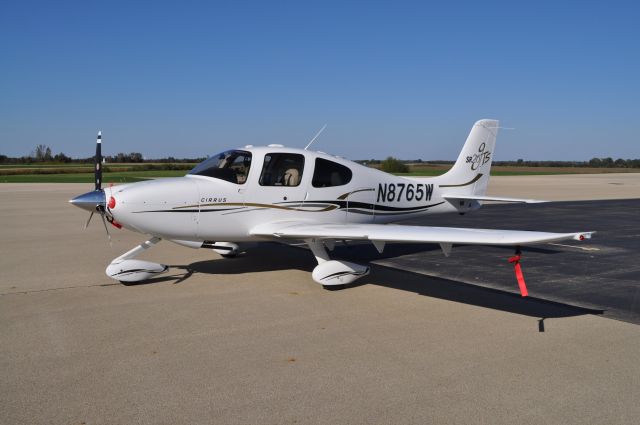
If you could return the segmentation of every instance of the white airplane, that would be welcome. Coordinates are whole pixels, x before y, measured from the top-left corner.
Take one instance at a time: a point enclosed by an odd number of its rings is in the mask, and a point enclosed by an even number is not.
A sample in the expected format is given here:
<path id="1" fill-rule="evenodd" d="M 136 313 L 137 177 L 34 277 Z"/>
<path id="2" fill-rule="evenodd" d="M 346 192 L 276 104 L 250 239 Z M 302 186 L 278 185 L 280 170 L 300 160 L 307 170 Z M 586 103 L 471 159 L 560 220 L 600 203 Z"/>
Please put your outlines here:
<path id="1" fill-rule="evenodd" d="M 98 132 L 95 162 L 95 190 L 76 197 L 68 202 L 91 212 L 87 226 L 94 212 L 99 213 L 108 232 L 106 221 L 118 228 L 124 228 L 150 236 L 148 240 L 113 260 L 106 269 L 107 275 L 124 283 L 146 280 L 168 270 L 168 266 L 133 258 L 164 239 L 192 248 L 211 249 L 225 257 L 235 256 L 239 251 L 238 243 L 249 241 L 277 241 L 304 240 L 319 263 L 312 272 L 313 280 L 323 285 L 344 285 L 368 274 L 370 267 L 340 260 L 331 260 L 329 253 L 337 240 L 369 240 L 381 254 L 387 242 L 422 243 L 437 243 L 448 257 L 454 244 L 497 245 L 519 246 L 566 240 L 585 240 L 595 232 L 550 233 L 546 232 L 399 225 L 389 223 L 435 214 L 452 212 L 462 214 L 479 209 L 484 201 L 522 202 L 529 203 L 542 201 L 486 196 L 499 121 L 485 119 L 475 123 L 454 166 L 445 174 L 435 177 L 414 177 L 396 176 L 338 157 L 319 152 L 274 145 L 255 147 L 250 145 L 211 156 L 181 178 L 167 178 L 102 188 L 101 136 Z"/>

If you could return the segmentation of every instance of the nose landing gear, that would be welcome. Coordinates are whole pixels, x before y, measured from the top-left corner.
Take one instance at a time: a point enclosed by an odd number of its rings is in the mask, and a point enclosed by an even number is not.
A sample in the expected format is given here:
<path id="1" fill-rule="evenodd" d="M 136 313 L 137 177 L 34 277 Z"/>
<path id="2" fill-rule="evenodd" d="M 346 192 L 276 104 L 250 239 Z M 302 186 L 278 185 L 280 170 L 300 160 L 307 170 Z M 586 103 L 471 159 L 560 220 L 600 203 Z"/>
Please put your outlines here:
<path id="1" fill-rule="evenodd" d="M 156 276 L 168 270 L 168 266 L 148 261 L 133 259 L 138 255 L 160 242 L 161 238 L 157 237 L 153 237 L 113 260 L 107 267 L 105 272 L 110 277 L 121 282 L 128 283 L 146 280 Z"/>

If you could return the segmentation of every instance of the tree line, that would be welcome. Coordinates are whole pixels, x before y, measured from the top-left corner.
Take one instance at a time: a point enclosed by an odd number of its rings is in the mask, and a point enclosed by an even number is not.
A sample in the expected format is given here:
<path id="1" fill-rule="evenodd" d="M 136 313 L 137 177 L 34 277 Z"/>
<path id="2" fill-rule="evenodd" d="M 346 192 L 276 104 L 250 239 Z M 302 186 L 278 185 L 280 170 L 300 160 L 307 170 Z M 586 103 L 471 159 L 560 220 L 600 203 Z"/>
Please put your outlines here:
<path id="1" fill-rule="evenodd" d="M 629 159 L 606 157 L 604 158 L 593 158 L 587 161 L 535 161 L 519 159 L 512 161 L 494 161 L 494 165 L 503 166 L 548 167 L 581 167 L 604 168 L 640 168 L 640 159 Z M 85 158 L 72 158 L 62 153 L 53 154 L 51 147 L 39 143 L 29 155 L 18 157 L 10 157 L 0 154 L 0 164 L 58 163 L 93 163 L 93 156 Z M 390 156 L 383 160 L 374 159 L 366 160 L 357 160 L 358 163 L 375 166 L 389 172 L 403 173 L 409 171 L 408 164 L 417 164 L 452 165 L 455 161 L 438 160 L 424 161 L 422 159 L 402 160 Z M 203 161 L 206 157 L 196 158 L 177 158 L 170 156 L 165 158 L 147 159 L 139 152 L 130 152 L 104 156 L 106 163 L 197 163 Z"/>
<path id="2" fill-rule="evenodd" d="M 28 155 L 17 157 L 11 157 L 0 154 L 0 164 L 21 164 L 44 163 L 54 163 L 65 164 L 69 163 L 92 164 L 94 160 L 93 156 L 85 158 L 72 158 L 62 153 L 53 154 L 49 146 L 40 144 Z M 105 162 L 110 163 L 147 163 L 151 162 L 156 163 L 197 163 L 202 161 L 207 158 L 176 158 L 171 156 L 166 158 L 154 159 L 145 159 L 141 152 L 132 152 L 130 153 L 118 153 L 114 155 L 104 155 Z"/>

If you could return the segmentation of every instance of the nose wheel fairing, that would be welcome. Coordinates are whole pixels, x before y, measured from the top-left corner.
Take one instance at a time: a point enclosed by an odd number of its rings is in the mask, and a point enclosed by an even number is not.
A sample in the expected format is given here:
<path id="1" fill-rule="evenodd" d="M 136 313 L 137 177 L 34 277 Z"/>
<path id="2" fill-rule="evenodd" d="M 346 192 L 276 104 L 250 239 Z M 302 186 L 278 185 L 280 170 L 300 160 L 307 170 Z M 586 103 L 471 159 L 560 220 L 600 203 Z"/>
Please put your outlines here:
<path id="1" fill-rule="evenodd" d="M 116 264 L 112 263 L 106 268 L 106 274 L 110 277 L 121 282 L 138 282 L 150 279 L 168 270 L 169 266 L 148 261 L 131 259 L 132 260 L 124 260 Z"/>
<path id="2" fill-rule="evenodd" d="M 162 240 L 158 237 L 153 237 L 113 260 L 107 267 L 105 271 L 108 276 L 116 280 L 123 282 L 137 282 L 146 280 L 156 276 L 168 270 L 168 266 L 143 260 L 136 260 L 135 257 L 144 252 Z"/>

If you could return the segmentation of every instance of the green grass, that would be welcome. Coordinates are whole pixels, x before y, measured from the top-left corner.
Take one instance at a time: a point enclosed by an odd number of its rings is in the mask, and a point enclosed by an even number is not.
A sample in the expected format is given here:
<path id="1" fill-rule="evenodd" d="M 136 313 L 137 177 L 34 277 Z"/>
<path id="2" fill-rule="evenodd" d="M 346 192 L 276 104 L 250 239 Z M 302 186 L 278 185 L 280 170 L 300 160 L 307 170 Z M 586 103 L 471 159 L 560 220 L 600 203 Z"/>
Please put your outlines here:
<path id="1" fill-rule="evenodd" d="M 490 176 L 518 176 L 539 175 L 556 175 L 579 174 L 585 174 L 587 173 L 565 172 L 560 170 L 556 172 L 548 171 L 491 171 Z"/>
<path id="2" fill-rule="evenodd" d="M 94 179 L 93 173 L 72 173 L 70 174 L 29 174 L 0 176 L 0 183 L 93 183 Z M 182 177 L 188 172 L 184 170 L 156 170 L 152 171 L 139 171 L 121 172 L 103 173 L 103 183 L 125 183 L 141 181 L 154 178 L 165 177 Z"/>
<path id="3" fill-rule="evenodd" d="M 56 168 L 79 167 L 85 167 L 92 168 L 93 166 L 92 164 L 76 163 L 71 164 L 51 163 L 29 163 L 25 164 L 0 164 L 0 169 L 10 169 L 33 168 Z"/>
<path id="4" fill-rule="evenodd" d="M 601 168 L 579 167 L 554 167 L 546 166 L 542 167 L 520 166 L 493 166 L 491 169 L 491 176 L 518 176 L 551 175 L 582 174 L 619 173 L 639 173 L 640 169 L 634 168 Z M 409 173 L 398 173 L 398 175 L 409 176 L 435 176 L 442 175 L 452 167 L 445 165 L 419 164 L 409 164 Z"/>
<path id="5" fill-rule="evenodd" d="M 0 183 L 91 183 L 95 180 L 93 173 L 71 173 L 69 174 L 28 174 L 0 176 Z M 141 171 L 121 172 L 103 173 L 103 183 L 125 183 L 136 182 L 155 178 L 170 177 L 181 177 L 188 173 L 184 170 L 157 170 L 153 171 Z M 515 171 L 513 172 L 503 171 L 491 172 L 491 175 L 498 176 L 541 175 L 567 174 L 565 173 Z M 401 173 L 396 175 L 405 176 L 435 176 L 443 174 L 441 170 L 424 170 L 408 173 Z"/>
<path id="6" fill-rule="evenodd" d="M 408 173 L 392 173 L 399 176 L 413 176 L 417 177 L 424 176 L 437 176 L 443 174 L 447 171 L 440 170 L 422 170 L 418 171 L 412 171 Z"/>
<path id="7" fill-rule="evenodd" d="M 0 183 L 92 183 L 94 179 L 93 174 L 90 170 L 79 169 L 79 167 L 87 167 L 87 164 L 29 164 L 25 165 L 0 165 Z M 183 176 L 189 171 L 185 169 L 177 170 L 139 170 L 146 164 L 108 164 L 116 169 L 110 172 L 106 167 L 103 176 L 104 183 L 122 183 L 135 182 L 154 178 Z M 563 174 L 597 173 L 616 172 L 638 172 L 638 169 L 602 168 L 544 167 L 494 166 L 491 171 L 491 175 L 496 176 L 558 175 Z M 410 173 L 396 173 L 401 176 L 437 176 L 446 172 L 451 167 L 446 165 L 410 164 Z M 190 168 L 194 164 L 174 164 L 181 167 Z M 46 170 L 54 167 L 50 175 Z M 23 168 L 20 170 L 12 171 L 12 168 Z M 43 170 L 40 174 L 38 170 Z M 119 169 L 115 167 L 124 167 Z M 34 171 L 30 171 L 32 167 Z"/>
<path id="8" fill-rule="evenodd" d="M 495 171 L 492 170 L 490 174 L 492 176 L 516 176 L 539 175 L 554 175 L 575 174 L 579 173 L 571 173 L 563 172 L 560 170 L 556 171 L 558 172 L 546 171 Z M 444 174 L 447 170 L 422 170 L 420 171 L 415 171 L 407 173 L 392 173 L 400 176 L 425 177 L 434 176 L 438 176 Z"/>
<path id="9" fill-rule="evenodd" d="M 93 163 L 58 163 L 52 162 L 50 163 L 35 163 L 13 164 L 0 164 L 0 169 L 31 168 L 72 168 L 83 167 L 91 169 L 93 168 Z M 157 162 L 133 163 L 117 163 L 105 163 L 104 166 L 107 167 L 111 166 L 114 167 L 128 167 L 132 168 L 143 167 L 146 165 L 162 166 L 169 165 L 185 166 L 191 168 L 198 164 L 196 163 L 191 163 L 183 162 L 179 163 Z"/>

